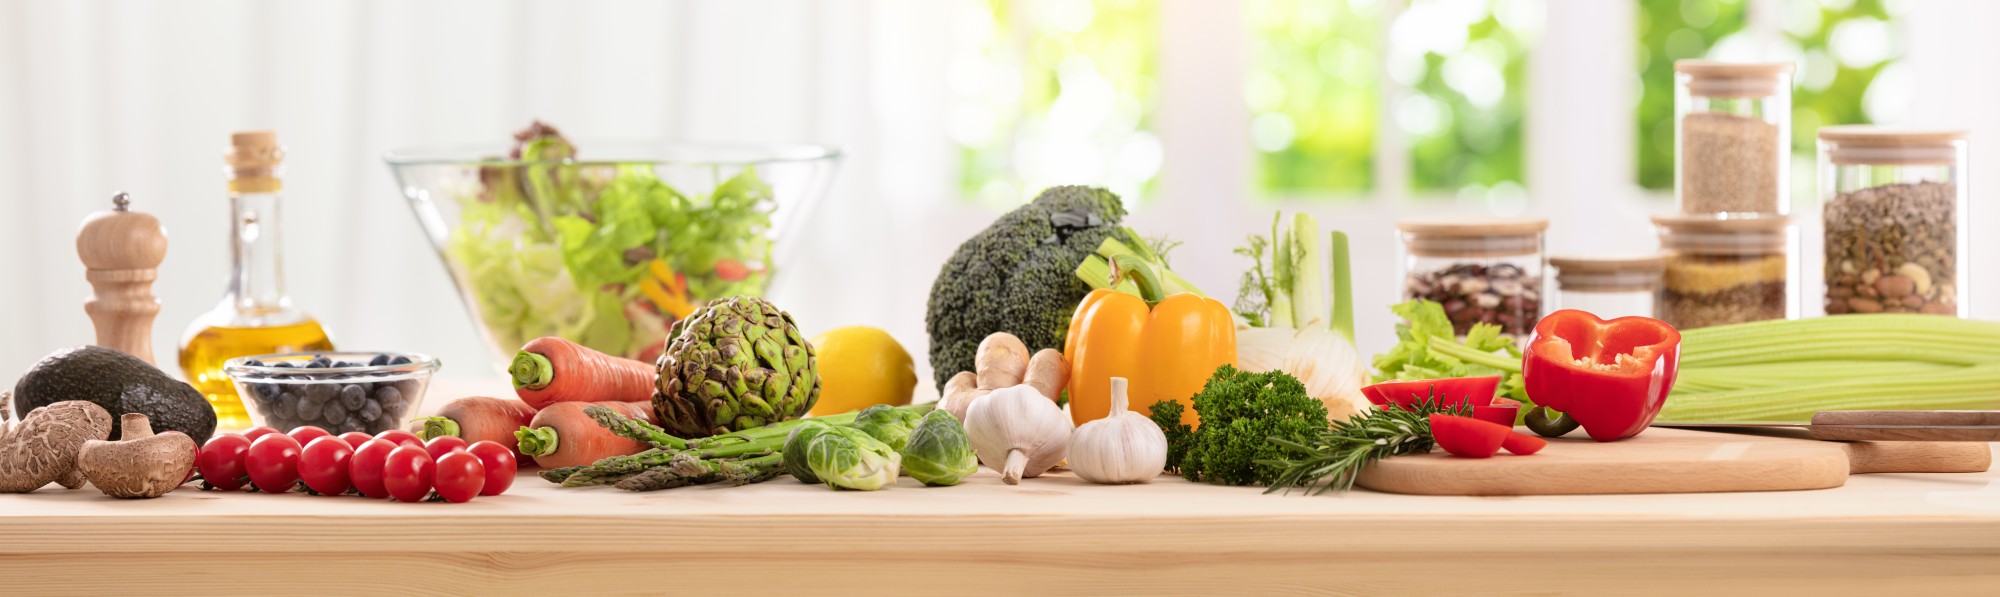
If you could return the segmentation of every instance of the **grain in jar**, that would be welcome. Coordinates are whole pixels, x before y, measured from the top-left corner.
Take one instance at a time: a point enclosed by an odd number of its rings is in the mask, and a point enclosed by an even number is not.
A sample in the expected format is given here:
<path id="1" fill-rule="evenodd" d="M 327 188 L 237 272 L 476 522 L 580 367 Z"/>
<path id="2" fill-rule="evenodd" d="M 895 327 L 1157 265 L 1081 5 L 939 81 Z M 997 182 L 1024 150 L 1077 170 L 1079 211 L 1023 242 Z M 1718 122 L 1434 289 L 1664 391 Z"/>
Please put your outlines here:
<path id="1" fill-rule="evenodd" d="M 1789 161 L 1792 63 L 1727 63 L 1703 60 L 1676 61 L 1676 194 L 1681 214 L 1789 214 L 1788 167 Z"/>
<path id="2" fill-rule="evenodd" d="M 1824 278 L 1823 305 L 1828 315 L 1892 312 L 1968 316 L 1969 231 L 1965 229 L 1968 200 L 1967 170 L 1968 138 L 1964 131 L 1894 129 L 1870 126 L 1823 127 L 1819 133 L 1823 233 L 1818 267 L 1812 269 Z"/>
<path id="3" fill-rule="evenodd" d="M 1536 218 L 1498 219 L 1453 219 L 1405 220 L 1397 223 L 1403 239 L 1404 300 L 1426 299 L 1441 303 L 1457 334 L 1464 335 L 1476 323 L 1488 323 L 1500 326 L 1503 333 L 1521 336 L 1531 331 L 1543 312 L 1544 272 L 1544 236 L 1548 220 Z"/>
<path id="4" fill-rule="evenodd" d="M 1654 317 L 1665 261 L 1660 254 L 1592 257 L 1578 256 L 1556 256 L 1549 259 L 1559 290 L 1556 308 L 1582 310 L 1606 319 L 1630 316 Z"/>
<path id="5" fill-rule="evenodd" d="M 1797 283 L 1790 254 L 1791 234 L 1788 217 L 1774 216 L 1723 218 L 1701 215 L 1654 216 L 1664 257 L 1661 293 L 1655 316 L 1677 328 L 1688 329 L 1735 323 L 1790 318 L 1797 314 Z"/>

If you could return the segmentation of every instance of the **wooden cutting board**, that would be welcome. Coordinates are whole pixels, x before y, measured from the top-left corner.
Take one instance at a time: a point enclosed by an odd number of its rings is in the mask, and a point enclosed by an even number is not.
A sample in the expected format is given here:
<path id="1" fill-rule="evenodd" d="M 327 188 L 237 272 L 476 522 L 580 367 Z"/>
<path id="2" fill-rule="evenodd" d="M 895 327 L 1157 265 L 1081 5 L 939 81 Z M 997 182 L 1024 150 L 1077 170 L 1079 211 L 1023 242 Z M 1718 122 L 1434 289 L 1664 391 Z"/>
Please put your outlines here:
<path id="1" fill-rule="evenodd" d="M 1987 442 L 1825 442 L 1783 431 L 1756 433 L 1728 433 L 1652 427 L 1636 438 L 1602 444 L 1582 437 L 1553 439 L 1547 448 L 1532 456 L 1502 454 L 1486 459 L 1455 458 L 1442 452 L 1390 458 L 1365 469 L 1356 482 L 1359 487 L 1390 493 L 1434 495 L 1537 495 L 1672 493 L 1806 490 L 1843 486 L 1849 474 L 1983 472 L 1991 465 L 1992 453 Z"/>

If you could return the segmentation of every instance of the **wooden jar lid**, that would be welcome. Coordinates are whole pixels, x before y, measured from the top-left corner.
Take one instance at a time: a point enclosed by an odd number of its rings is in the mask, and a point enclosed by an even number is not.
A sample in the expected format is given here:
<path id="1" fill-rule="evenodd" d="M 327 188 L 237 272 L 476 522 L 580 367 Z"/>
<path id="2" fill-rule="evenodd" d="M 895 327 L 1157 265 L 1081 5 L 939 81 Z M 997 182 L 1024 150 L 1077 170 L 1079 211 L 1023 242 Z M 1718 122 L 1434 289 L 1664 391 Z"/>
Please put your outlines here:
<path id="1" fill-rule="evenodd" d="M 1577 256 L 1552 256 L 1548 261 L 1556 270 L 1556 277 L 1559 287 L 1564 290 L 1615 292 L 1650 291 L 1658 288 L 1665 265 L 1664 256 L 1655 254 L 1595 257 Z"/>
<path id="2" fill-rule="evenodd" d="M 1659 229 L 1661 245 L 1664 249 L 1700 254 L 1731 254 L 1750 255 L 1783 252 L 1787 243 L 1786 232 L 1791 220 L 1789 216 L 1773 215 L 1762 215 L 1746 217 L 1719 217 L 1703 214 L 1693 215 L 1675 214 L 1653 216 L 1652 221 Z"/>
<path id="3" fill-rule="evenodd" d="M 1960 145 L 1969 138 L 1969 131 L 1949 129 L 1916 129 L 1867 125 L 1835 125 L 1818 129 L 1818 136 L 1831 163 L 1845 165 L 1953 165 L 1958 162 Z"/>
<path id="4" fill-rule="evenodd" d="M 1732 98 L 1763 97 L 1777 94 L 1788 82 L 1784 79 L 1794 71 L 1795 66 L 1792 62 L 1734 63 L 1694 59 L 1675 61 L 1674 68 L 1677 73 L 1688 75 L 1689 80 L 1687 84 L 1690 94 L 1703 97 L 1725 97 Z"/>
<path id="5" fill-rule="evenodd" d="M 1411 254 L 1430 257 L 1477 257 L 1540 254 L 1542 241 L 1541 237 L 1548 227 L 1548 221 L 1543 218 L 1439 218 L 1435 219 L 1406 219 L 1397 221 L 1397 228 L 1404 234 L 1405 246 Z"/>

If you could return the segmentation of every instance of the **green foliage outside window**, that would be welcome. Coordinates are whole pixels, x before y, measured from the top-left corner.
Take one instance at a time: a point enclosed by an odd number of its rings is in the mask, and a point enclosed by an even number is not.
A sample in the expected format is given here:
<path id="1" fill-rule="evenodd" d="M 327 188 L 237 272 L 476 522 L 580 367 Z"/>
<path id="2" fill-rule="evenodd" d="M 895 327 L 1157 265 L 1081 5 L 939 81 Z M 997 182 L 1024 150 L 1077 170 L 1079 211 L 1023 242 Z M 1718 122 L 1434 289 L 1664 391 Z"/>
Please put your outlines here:
<path id="1" fill-rule="evenodd" d="M 1717 42 L 1744 29 L 1747 23 L 1748 8 L 1745 0 L 1641 0 L 1638 18 L 1638 68 L 1643 89 L 1638 107 L 1637 153 L 1639 162 L 1638 179 L 1641 187 L 1653 189 L 1673 189 L 1675 174 L 1674 137 L 1675 74 L 1672 66 L 1676 60 L 1706 57 Z"/>
<path id="2" fill-rule="evenodd" d="M 1524 177 L 1524 125 L 1527 52 L 1539 15 L 1523 10 L 1535 4 L 1494 1 L 1412 0 L 1391 28 L 1390 72 L 1411 89 L 1391 110 L 1394 120 L 1408 136 L 1410 168 L 1409 186 L 1414 190 L 1462 191 L 1507 183 L 1518 184 Z M 1419 60 L 1418 68 L 1410 68 L 1404 60 Z"/>
<path id="3" fill-rule="evenodd" d="M 1243 93 L 1252 115 L 1250 141 L 1258 155 L 1256 187 L 1265 193 L 1331 192 L 1361 192 L 1374 187 L 1374 157 L 1380 111 L 1380 21 L 1383 2 L 1344 0 L 1247 0 L 1245 18 L 1250 31 L 1249 70 Z"/>

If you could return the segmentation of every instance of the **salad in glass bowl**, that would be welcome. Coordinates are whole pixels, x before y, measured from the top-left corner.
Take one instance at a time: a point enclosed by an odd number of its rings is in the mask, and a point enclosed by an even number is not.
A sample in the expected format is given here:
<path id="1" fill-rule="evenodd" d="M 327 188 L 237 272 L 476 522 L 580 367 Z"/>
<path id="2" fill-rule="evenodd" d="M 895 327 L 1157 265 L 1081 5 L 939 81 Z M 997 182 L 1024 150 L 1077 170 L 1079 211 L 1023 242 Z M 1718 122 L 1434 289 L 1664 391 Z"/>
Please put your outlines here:
<path id="1" fill-rule="evenodd" d="M 836 149 L 804 145 L 745 146 L 674 143 L 573 143 L 553 128 L 538 122 L 515 135 L 515 144 L 436 147 L 396 151 L 385 156 L 406 199 L 442 258 L 486 339 L 502 364 L 520 345 L 540 336 L 559 336 L 610 354 L 651 361 L 656 357 L 672 323 L 711 299 L 739 295 L 761 296 L 771 283 L 789 231 L 798 228 L 825 191 L 838 158 Z"/>

